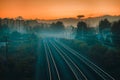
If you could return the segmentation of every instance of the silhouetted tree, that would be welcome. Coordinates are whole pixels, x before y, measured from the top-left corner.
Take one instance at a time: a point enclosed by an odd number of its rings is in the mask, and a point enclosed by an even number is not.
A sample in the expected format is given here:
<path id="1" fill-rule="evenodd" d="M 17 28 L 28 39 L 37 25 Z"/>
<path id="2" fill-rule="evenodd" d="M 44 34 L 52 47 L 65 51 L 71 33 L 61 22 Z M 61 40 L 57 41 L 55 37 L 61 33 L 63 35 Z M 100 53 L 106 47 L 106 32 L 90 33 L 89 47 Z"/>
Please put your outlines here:
<path id="1" fill-rule="evenodd" d="M 56 32 L 60 31 L 59 32 L 63 31 L 65 27 L 63 23 L 64 22 L 57 21 L 59 22 L 53 23 L 50 25 L 50 29 L 52 29 L 52 31 Z"/>
<path id="2" fill-rule="evenodd" d="M 20 32 L 16 31 L 15 31 L 11 33 L 9 39 L 12 40 L 19 40 L 21 38 L 22 34 Z"/>
<path id="3" fill-rule="evenodd" d="M 99 23 L 99 31 L 101 32 L 105 29 L 106 29 L 110 28 L 111 24 L 107 19 L 103 19 L 105 20 L 101 20 Z"/>
<path id="4" fill-rule="evenodd" d="M 33 27 L 33 31 L 38 33 L 42 31 L 44 28 L 44 26 L 42 25 L 37 25 Z"/>
<path id="5" fill-rule="evenodd" d="M 0 17 L 0 29 L 2 24 L 2 19 Z"/>
<path id="6" fill-rule="evenodd" d="M 50 28 L 52 29 L 56 29 L 56 24 L 53 22 L 54 23 L 50 24 Z"/>
<path id="7" fill-rule="evenodd" d="M 77 32 L 76 37 L 77 39 L 85 37 L 85 35 L 87 31 L 87 24 L 86 23 L 81 21 L 82 22 L 78 22 L 77 27 Z"/>
<path id="8" fill-rule="evenodd" d="M 63 22 L 58 21 L 57 23 L 56 21 L 56 27 L 59 29 L 63 30 L 64 29 L 64 25 Z"/>
<path id="9" fill-rule="evenodd" d="M 77 16 L 79 20 L 84 17 L 86 16 L 83 15 L 79 15 Z"/>
<path id="10" fill-rule="evenodd" d="M 0 32 L 0 39 L 1 41 L 5 41 L 5 39 L 9 37 L 9 31 L 10 33 L 9 28 L 6 24 L 3 25 L 1 25 Z"/>
<path id="11" fill-rule="evenodd" d="M 120 20 L 118 21 L 113 23 L 112 28 L 111 29 L 113 42 L 117 45 L 120 46 L 119 43 L 120 45 Z"/>
<path id="12" fill-rule="evenodd" d="M 106 19 L 102 20 L 99 22 L 99 33 L 101 37 L 102 40 L 106 40 L 108 35 L 110 35 L 110 33 L 111 23 Z"/>

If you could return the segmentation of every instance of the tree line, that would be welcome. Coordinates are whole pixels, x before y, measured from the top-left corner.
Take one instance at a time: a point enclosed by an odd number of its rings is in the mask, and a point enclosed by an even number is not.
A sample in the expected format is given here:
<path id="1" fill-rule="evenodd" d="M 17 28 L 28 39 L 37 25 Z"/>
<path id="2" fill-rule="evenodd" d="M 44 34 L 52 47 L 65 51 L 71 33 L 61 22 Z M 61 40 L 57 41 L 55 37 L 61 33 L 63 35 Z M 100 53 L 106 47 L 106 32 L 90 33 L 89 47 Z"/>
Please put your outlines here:
<path id="1" fill-rule="evenodd" d="M 98 28 L 97 26 L 96 30 L 94 27 L 92 31 L 91 30 L 91 29 L 86 23 L 82 21 L 78 22 L 77 26 L 76 35 L 76 39 L 85 39 L 90 36 L 93 35 L 95 36 L 93 37 L 96 37 L 102 41 L 102 40 L 106 40 L 106 42 L 109 38 L 111 41 L 112 42 L 117 45 L 119 46 L 120 42 L 120 20 L 118 21 L 116 21 L 112 23 L 110 22 L 106 19 L 102 20 L 99 22 Z M 93 33 L 94 30 L 94 35 Z"/>
<path id="2" fill-rule="evenodd" d="M 88 25 L 87 24 L 87 23 L 83 21 L 79 21 L 77 25 L 77 28 L 71 28 L 74 29 L 70 31 L 74 31 L 75 34 L 76 32 L 75 39 L 84 39 L 88 38 L 89 39 L 95 37 L 93 38 L 97 38 L 101 40 L 102 41 L 109 41 L 117 45 L 118 44 L 120 44 L 120 19 L 119 21 L 111 22 L 113 23 L 109 22 L 109 20 L 105 19 L 100 21 L 98 26 L 96 28 L 92 28 Z M 37 22 L 33 21 L 30 22 L 34 22 L 37 23 L 37 24 L 32 27 L 33 26 L 29 27 L 31 26 L 29 24 L 27 25 L 28 24 L 24 25 L 31 28 L 29 30 L 27 28 L 26 32 L 27 30 L 27 33 L 32 34 L 38 33 L 42 31 L 47 31 L 48 33 L 52 32 L 56 32 L 57 33 L 61 32 L 65 30 L 65 26 L 64 26 L 63 22 L 60 21 L 54 22 L 50 24 L 38 24 Z M 11 30 L 9 26 L 9 24 L 5 23 L 7 24 L 2 24 L 2 19 L 0 19 L 0 39 L 4 37 L 8 37 L 8 35 L 16 32 L 16 34 L 20 33 L 16 31 L 11 32 L 10 30 Z M 26 22 L 28 22 L 27 20 Z M 24 29 L 26 29 L 25 27 Z M 16 36 L 17 38 L 17 35 Z"/>

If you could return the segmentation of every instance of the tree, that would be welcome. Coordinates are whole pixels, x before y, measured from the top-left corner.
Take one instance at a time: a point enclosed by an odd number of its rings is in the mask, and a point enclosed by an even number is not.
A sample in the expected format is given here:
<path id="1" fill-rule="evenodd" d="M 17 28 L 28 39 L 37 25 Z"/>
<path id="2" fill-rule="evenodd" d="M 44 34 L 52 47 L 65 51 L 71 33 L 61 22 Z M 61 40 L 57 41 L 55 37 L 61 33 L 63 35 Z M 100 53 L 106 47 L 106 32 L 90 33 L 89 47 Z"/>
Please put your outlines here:
<path id="1" fill-rule="evenodd" d="M 111 26 L 112 37 L 113 41 L 116 45 L 120 46 L 119 43 L 120 45 L 120 20 L 118 21 L 113 23 L 112 28 Z"/>
<path id="2" fill-rule="evenodd" d="M 2 24 L 2 19 L 0 17 L 0 29 Z"/>
<path id="3" fill-rule="evenodd" d="M 52 29 L 56 29 L 56 23 L 52 22 L 54 23 L 50 24 L 50 28 Z"/>
<path id="4" fill-rule="evenodd" d="M 53 23 L 50 25 L 50 29 L 55 32 L 59 32 L 63 31 L 65 27 L 63 23 L 64 22 L 57 21 L 59 22 Z"/>
<path id="5" fill-rule="evenodd" d="M 88 28 L 86 23 L 82 21 L 80 22 L 78 22 L 77 27 L 77 32 L 76 37 L 77 39 L 82 38 L 84 38 L 87 31 L 87 27 Z"/>
<path id="6" fill-rule="evenodd" d="M 120 35 L 120 20 L 118 21 L 113 23 L 111 30 L 113 35 Z"/>
<path id="7" fill-rule="evenodd" d="M 5 41 L 5 39 L 9 37 L 9 33 L 10 33 L 8 25 L 4 24 L 5 25 L 1 25 L 0 30 L 0 39 L 1 41 Z"/>
<path id="8" fill-rule="evenodd" d="M 58 21 L 57 23 L 56 21 L 56 27 L 61 30 L 65 29 L 64 28 L 64 26 L 63 22 Z"/>
<path id="9" fill-rule="evenodd" d="M 101 39 L 106 40 L 106 36 L 109 34 L 110 34 L 111 23 L 106 19 L 102 20 L 99 22 L 99 33 L 101 37 Z"/>
<path id="10" fill-rule="evenodd" d="M 106 19 L 102 20 L 99 22 L 99 31 L 101 32 L 105 29 L 107 29 L 111 27 L 111 23 Z"/>
<path id="11" fill-rule="evenodd" d="M 85 16 L 83 15 L 79 15 L 77 16 L 79 20 Z"/>
<path id="12" fill-rule="evenodd" d="M 9 37 L 9 38 L 11 41 L 14 40 L 19 40 L 21 38 L 22 34 L 20 32 L 16 31 L 15 31 L 11 33 Z"/>
<path id="13" fill-rule="evenodd" d="M 43 31 L 44 27 L 43 25 L 37 25 L 33 27 L 33 31 L 38 33 L 42 31 Z"/>

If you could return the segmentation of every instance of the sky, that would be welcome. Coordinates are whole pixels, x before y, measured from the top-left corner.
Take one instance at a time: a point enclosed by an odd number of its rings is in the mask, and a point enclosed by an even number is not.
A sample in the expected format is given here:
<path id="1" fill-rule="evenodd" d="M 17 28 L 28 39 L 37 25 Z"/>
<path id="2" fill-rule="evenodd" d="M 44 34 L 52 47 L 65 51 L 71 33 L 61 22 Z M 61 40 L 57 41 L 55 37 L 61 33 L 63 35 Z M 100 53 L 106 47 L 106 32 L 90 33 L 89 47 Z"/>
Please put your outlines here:
<path id="1" fill-rule="evenodd" d="M 85 15 L 86 19 L 88 17 L 93 17 L 105 15 L 120 15 L 120 0 L 0 0 L 0 17 L 3 18 L 7 17 L 10 18 L 14 18 L 18 16 L 21 16 L 25 18 L 26 19 L 54 19 L 63 18 L 76 17 L 78 15 Z"/>

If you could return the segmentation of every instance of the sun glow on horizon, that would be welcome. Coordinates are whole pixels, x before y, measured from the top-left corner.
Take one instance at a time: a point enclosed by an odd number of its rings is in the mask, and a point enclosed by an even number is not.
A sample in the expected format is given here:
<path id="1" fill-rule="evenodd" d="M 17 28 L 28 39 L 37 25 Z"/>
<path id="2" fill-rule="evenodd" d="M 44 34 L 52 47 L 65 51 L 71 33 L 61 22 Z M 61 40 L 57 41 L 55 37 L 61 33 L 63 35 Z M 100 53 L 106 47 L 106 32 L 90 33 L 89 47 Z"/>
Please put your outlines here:
<path id="1" fill-rule="evenodd" d="M 7 17 L 12 18 L 16 18 L 14 17 L 20 16 L 24 17 L 26 19 L 37 19 L 35 18 L 42 19 L 53 19 L 64 18 L 75 17 L 80 14 L 85 15 L 86 19 L 88 17 L 92 17 L 104 15 L 120 15 L 120 1 L 118 0 L 96 0 L 98 1 L 94 0 L 73 0 L 75 1 L 71 0 L 43 0 L 45 1 L 41 0 L 1 0 L 0 3 L 0 17 L 3 18 Z"/>

